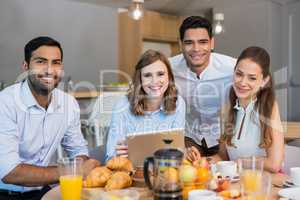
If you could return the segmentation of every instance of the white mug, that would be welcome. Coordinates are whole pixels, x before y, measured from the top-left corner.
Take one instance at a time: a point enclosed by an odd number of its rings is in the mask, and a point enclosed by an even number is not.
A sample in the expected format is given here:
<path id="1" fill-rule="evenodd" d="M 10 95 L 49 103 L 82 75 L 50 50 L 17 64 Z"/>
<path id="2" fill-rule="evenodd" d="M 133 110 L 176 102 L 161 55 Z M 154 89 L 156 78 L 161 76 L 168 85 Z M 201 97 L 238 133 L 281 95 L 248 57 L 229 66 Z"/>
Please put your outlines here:
<path id="1" fill-rule="evenodd" d="M 237 166 L 236 162 L 232 161 L 220 161 L 218 162 L 217 162 L 216 166 L 217 170 L 222 176 L 223 177 L 229 176 L 230 178 L 234 178 L 232 177 L 236 176 L 237 172 Z"/>
<path id="2" fill-rule="evenodd" d="M 220 200 L 216 195 L 216 193 L 212 191 L 203 189 L 204 190 L 198 189 L 200 190 L 193 190 L 188 193 L 188 200 Z"/>
<path id="3" fill-rule="evenodd" d="M 293 167 L 291 168 L 290 169 L 290 173 L 291 181 L 292 181 L 294 185 L 299 186 L 300 186 L 300 167 Z"/>

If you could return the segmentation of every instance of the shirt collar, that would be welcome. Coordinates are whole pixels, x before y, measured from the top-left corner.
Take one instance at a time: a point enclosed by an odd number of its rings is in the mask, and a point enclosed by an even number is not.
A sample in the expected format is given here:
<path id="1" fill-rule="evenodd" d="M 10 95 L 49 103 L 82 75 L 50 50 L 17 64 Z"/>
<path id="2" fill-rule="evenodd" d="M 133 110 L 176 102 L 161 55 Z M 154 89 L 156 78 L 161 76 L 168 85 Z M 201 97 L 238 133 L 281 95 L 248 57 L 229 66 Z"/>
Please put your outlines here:
<path id="1" fill-rule="evenodd" d="M 41 107 L 38 103 L 33 95 L 31 90 L 29 86 L 28 80 L 26 78 L 26 80 L 22 82 L 21 87 L 21 98 L 22 98 L 24 103 L 27 108 L 34 106 Z M 51 101 L 48 108 L 48 112 L 52 112 L 59 108 L 61 103 L 60 102 L 57 94 L 56 87 L 51 93 Z"/>
<path id="2" fill-rule="evenodd" d="M 164 107 L 163 103 L 162 103 L 159 108 L 158 110 L 152 111 L 146 111 L 144 112 L 146 116 L 147 115 L 152 115 L 162 111 L 163 113 L 164 111 Z"/>
<path id="3" fill-rule="evenodd" d="M 22 81 L 21 88 L 21 95 L 23 99 L 24 103 L 26 107 L 31 107 L 37 105 L 39 105 L 32 93 L 28 83 L 28 82 L 27 78 L 23 83 Z"/>
<path id="4" fill-rule="evenodd" d="M 174 75 L 179 77 L 183 77 L 189 79 L 193 81 L 196 79 L 197 79 L 196 73 L 192 72 L 188 66 L 186 61 L 183 55 L 184 54 L 178 54 L 180 55 L 176 56 L 176 61 L 178 58 L 178 66 L 177 64 L 175 68 L 173 68 Z"/>
<path id="5" fill-rule="evenodd" d="M 246 112 L 248 112 L 252 110 L 253 110 L 255 103 L 257 100 L 258 99 L 253 100 L 252 99 L 248 105 L 247 106 L 245 110 L 241 105 L 240 107 L 239 99 L 236 99 L 236 103 L 234 107 L 234 109 L 238 110 L 242 110 Z"/>
<path id="6" fill-rule="evenodd" d="M 53 112 L 57 110 L 62 106 L 63 102 L 63 100 L 64 100 L 62 95 L 59 95 L 58 89 L 56 88 L 54 88 L 51 95 L 52 95 L 51 100 L 51 101 L 48 108 L 48 112 Z"/>
<path id="7" fill-rule="evenodd" d="M 209 76 L 209 74 L 216 74 L 214 68 L 214 67 L 212 64 L 212 52 L 210 55 L 210 59 L 207 67 L 203 70 L 199 76 L 197 76 L 197 74 L 191 70 L 187 63 L 185 58 L 184 58 L 183 54 L 181 54 L 180 61 L 181 64 L 178 65 L 179 67 L 178 71 L 179 69 L 181 73 L 179 76 L 184 76 L 185 78 L 187 77 L 191 79 L 192 80 L 206 80 L 212 78 L 207 76 Z M 182 67 L 182 66 L 186 66 L 187 67 Z"/>
<path id="8" fill-rule="evenodd" d="M 215 67 L 211 64 L 212 62 L 212 54 L 211 52 L 208 64 L 206 68 L 200 73 L 199 78 L 201 80 L 205 79 L 209 79 L 211 77 L 206 77 L 208 76 L 210 71 L 214 69 L 212 68 Z"/>

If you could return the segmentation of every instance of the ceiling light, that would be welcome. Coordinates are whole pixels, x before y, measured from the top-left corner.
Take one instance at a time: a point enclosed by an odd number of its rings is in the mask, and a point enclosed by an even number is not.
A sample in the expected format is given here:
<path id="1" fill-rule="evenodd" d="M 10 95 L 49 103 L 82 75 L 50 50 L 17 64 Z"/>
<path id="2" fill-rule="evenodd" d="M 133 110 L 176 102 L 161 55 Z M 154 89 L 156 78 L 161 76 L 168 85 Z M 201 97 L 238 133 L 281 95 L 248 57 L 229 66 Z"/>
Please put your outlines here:
<path id="1" fill-rule="evenodd" d="M 213 19 L 213 31 L 215 35 L 223 33 L 225 31 L 224 26 L 224 14 L 222 13 L 215 13 Z"/>
<path id="2" fill-rule="evenodd" d="M 143 6 L 144 0 L 132 0 L 129 10 L 129 15 L 135 20 L 139 20 L 142 16 L 143 18 L 144 13 L 144 9 Z"/>

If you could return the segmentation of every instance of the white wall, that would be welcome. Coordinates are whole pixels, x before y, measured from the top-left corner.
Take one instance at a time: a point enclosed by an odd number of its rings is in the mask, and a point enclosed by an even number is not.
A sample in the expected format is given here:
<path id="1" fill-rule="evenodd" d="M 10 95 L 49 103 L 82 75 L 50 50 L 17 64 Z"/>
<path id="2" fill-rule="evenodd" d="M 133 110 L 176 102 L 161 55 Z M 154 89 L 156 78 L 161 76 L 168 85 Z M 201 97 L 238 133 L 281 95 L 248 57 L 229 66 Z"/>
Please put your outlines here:
<path id="1" fill-rule="evenodd" d="M 284 67 L 283 64 L 282 59 L 283 53 L 281 43 L 281 36 L 284 32 L 283 28 L 282 30 L 283 24 L 283 10 L 285 5 L 280 4 L 269 1 L 267 4 L 267 30 L 268 28 L 267 35 L 268 47 L 267 47 L 270 52 L 271 60 L 271 68 L 273 72 L 275 72 L 280 69 Z"/>
<path id="2" fill-rule="evenodd" d="M 256 45 L 257 46 L 261 46 L 268 49 L 269 47 L 269 40 L 270 40 L 268 32 L 269 30 L 269 23 L 268 19 L 269 11 L 269 5 L 267 1 L 263 1 L 259 2 L 256 2 L 232 5 L 227 5 L 226 7 L 218 8 L 214 8 L 214 12 L 223 12 L 225 17 L 224 24 L 225 22 L 225 33 L 220 35 L 215 35 L 216 43 L 216 51 L 225 53 L 226 54 L 237 57 L 245 47 Z"/>
<path id="3" fill-rule="evenodd" d="M 0 80 L 5 81 L 7 83 L 12 83 L 21 71 L 20 67 L 24 56 L 23 49 L 25 44 L 32 38 L 42 35 L 47 35 L 56 39 L 61 42 L 64 50 L 64 62 L 66 74 L 71 76 L 74 82 L 83 81 L 89 81 L 95 85 L 99 85 L 99 69 L 117 69 L 118 60 L 117 55 L 118 42 L 117 37 L 118 32 L 117 27 L 117 10 L 112 8 L 104 7 L 94 4 L 81 3 L 69 0 L 4 0 L 0 2 Z M 107 76 L 105 81 L 113 81 L 117 80 L 115 77 Z"/>
<path id="4" fill-rule="evenodd" d="M 215 8 L 213 12 L 224 12 L 225 18 L 225 33 L 215 37 L 216 41 L 216 51 L 222 52 L 229 55 L 237 57 L 241 52 L 244 49 L 249 46 L 261 46 L 269 51 L 271 58 L 271 66 L 273 73 L 283 67 L 282 58 L 283 51 L 282 53 L 281 43 L 283 31 L 282 29 L 283 23 L 282 24 L 283 16 L 283 9 L 284 5 L 268 0 L 270 1 L 264 0 L 266 1 L 244 3 L 244 4 L 231 5 L 227 7 L 219 8 Z"/>
<path id="5" fill-rule="evenodd" d="M 214 12 L 223 12 L 225 17 L 225 34 L 215 36 L 216 42 L 216 51 L 237 57 L 244 48 L 255 45 L 263 47 L 270 53 L 271 59 L 271 69 L 274 79 L 277 99 L 279 103 L 282 120 L 300 120 L 300 109 L 296 102 L 300 100 L 300 89 L 292 88 L 288 86 L 290 78 L 294 76 L 294 80 L 298 80 L 300 76 L 300 72 L 299 68 L 300 62 L 299 58 L 300 46 L 300 42 L 299 38 L 300 32 L 300 26 L 299 22 L 300 16 L 300 1 L 283 1 L 263 0 L 259 2 L 245 3 L 242 7 L 241 4 L 235 5 L 230 5 L 220 8 L 214 8 Z M 289 42 L 289 23 L 289 19 L 292 14 L 293 22 L 292 38 Z M 291 59 L 291 54 L 293 58 Z"/>
<path id="6" fill-rule="evenodd" d="M 288 119 L 295 121 L 300 121 L 300 108 L 299 104 L 300 96 L 300 37 L 299 39 L 300 33 L 300 1 L 294 1 L 287 5 L 284 11 L 284 18 L 283 25 L 284 23 L 283 44 L 282 43 L 283 51 L 283 55 L 284 65 L 288 66 Z"/>

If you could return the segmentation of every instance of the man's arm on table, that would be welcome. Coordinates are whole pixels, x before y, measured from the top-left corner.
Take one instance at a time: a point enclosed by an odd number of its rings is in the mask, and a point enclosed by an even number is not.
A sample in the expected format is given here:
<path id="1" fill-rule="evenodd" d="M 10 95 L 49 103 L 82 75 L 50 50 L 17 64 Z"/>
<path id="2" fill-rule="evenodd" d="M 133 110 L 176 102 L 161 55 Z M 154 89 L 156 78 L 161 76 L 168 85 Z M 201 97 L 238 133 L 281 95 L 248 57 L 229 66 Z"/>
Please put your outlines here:
<path id="1" fill-rule="evenodd" d="M 9 184 L 19 185 L 26 186 L 38 186 L 50 184 L 57 183 L 59 178 L 59 174 L 58 167 L 56 166 L 41 167 L 27 164 L 19 164 L 18 166 L 13 169 L 10 173 L 5 176 L 2 180 L 4 183 Z M 86 175 L 94 168 L 100 165 L 100 164 L 97 160 L 91 159 L 90 159 L 86 156 L 76 156 L 81 158 L 85 161 L 83 165 L 83 173 Z"/>
<path id="2" fill-rule="evenodd" d="M 24 186 L 38 186 L 50 184 L 58 182 L 59 175 L 57 166 L 42 167 L 26 164 L 19 164 L 1 180 L 7 184 L 21 185 Z"/>
<path id="3" fill-rule="evenodd" d="M 0 172 L 0 178 L 4 183 L 17 185 L 28 186 L 39 186 L 58 182 L 59 174 L 57 166 L 50 166 L 44 167 L 28 164 L 22 163 L 19 155 L 20 149 L 20 138 L 19 129 L 17 125 L 16 119 L 17 112 L 16 114 L 12 106 L 6 106 L 4 103 L 0 105 Z M 67 150 L 72 153 L 67 155 L 71 157 L 82 157 L 85 161 L 83 167 L 84 175 L 88 174 L 90 170 L 99 165 L 98 161 L 91 159 L 86 155 L 88 154 L 87 145 L 83 142 L 84 140 L 82 136 L 80 131 L 79 116 L 75 116 L 79 119 L 76 119 L 76 132 L 81 138 L 76 137 L 72 138 L 67 144 Z M 69 128 L 66 134 L 73 134 L 72 128 Z"/>

